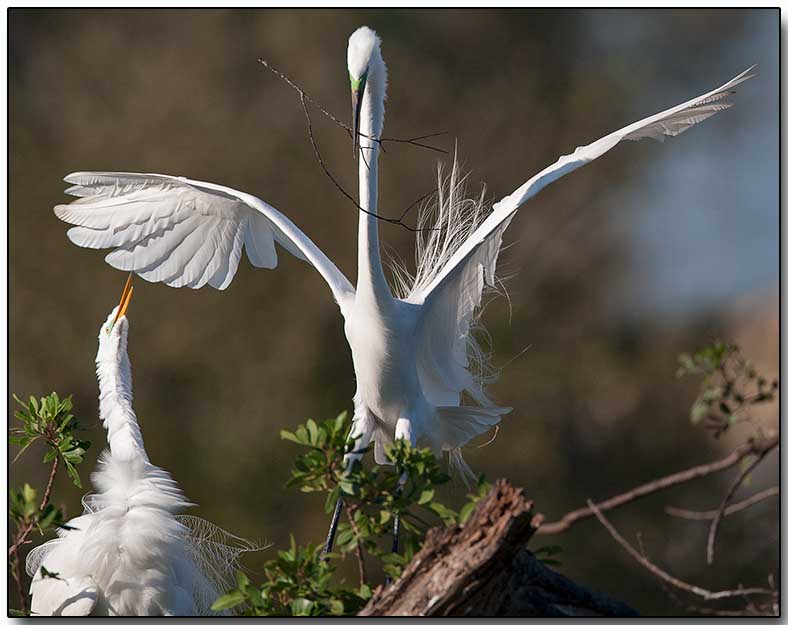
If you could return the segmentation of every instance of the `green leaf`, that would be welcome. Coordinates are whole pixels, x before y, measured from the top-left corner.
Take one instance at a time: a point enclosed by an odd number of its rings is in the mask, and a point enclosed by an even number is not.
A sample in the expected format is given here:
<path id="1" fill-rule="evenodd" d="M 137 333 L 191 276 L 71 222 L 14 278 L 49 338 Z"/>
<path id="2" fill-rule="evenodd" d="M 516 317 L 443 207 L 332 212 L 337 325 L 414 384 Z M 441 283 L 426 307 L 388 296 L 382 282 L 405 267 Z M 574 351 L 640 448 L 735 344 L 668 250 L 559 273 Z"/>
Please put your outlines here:
<path id="1" fill-rule="evenodd" d="M 539 548 L 533 551 L 533 555 L 539 555 L 543 554 L 549 556 L 558 554 L 562 552 L 562 548 L 558 545 L 547 545 Z"/>
<path id="2" fill-rule="evenodd" d="M 706 416 L 708 412 L 708 405 L 701 401 L 696 401 L 692 406 L 690 416 L 691 423 L 696 424 L 700 423 Z"/>
<path id="3" fill-rule="evenodd" d="M 39 528 L 43 530 L 50 526 L 59 516 L 60 511 L 51 504 L 49 504 L 40 515 L 38 523 Z"/>
<path id="4" fill-rule="evenodd" d="M 280 436 L 283 440 L 287 440 L 293 442 L 297 444 L 301 444 L 301 442 L 297 436 L 292 432 L 285 430 L 280 430 Z"/>
<path id="5" fill-rule="evenodd" d="M 291 602 L 290 606 L 291 612 L 294 616 L 309 616 L 311 612 L 314 602 L 308 599 L 302 597 L 298 598 Z"/>
<path id="6" fill-rule="evenodd" d="M 468 519 L 476 506 L 477 501 L 470 501 L 464 505 L 461 509 L 459 513 L 458 522 L 463 525 Z"/>
<path id="7" fill-rule="evenodd" d="M 82 487 L 81 481 L 77 471 L 73 465 L 67 461 L 64 462 L 67 472 L 72 479 L 74 485 L 81 489 Z"/>
<path id="8" fill-rule="evenodd" d="M 340 489 L 337 487 L 331 491 L 326 500 L 325 507 L 325 512 L 328 514 L 332 514 L 336 506 L 338 500 L 340 496 Z"/>
<path id="9" fill-rule="evenodd" d="M 330 613 L 336 616 L 340 616 L 344 614 L 344 605 L 342 601 L 337 599 L 330 599 L 329 601 Z"/>
<path id="10" fill-rule="evenodd" d="M 372 597 L 372 591 L 369 585 L 364 584 L 359 587 L 358 594 L 359 596 L 366 601 Z"/>
<path id="11" fill-rule="evenodd" d="M 420 506 L 426 504 L 432 500 L 435 494 L 433 489 L 423 491 L 417 502 Z"/>
<path id="12" fill-rule="evenodd" d="M 22 489 L 22 497 L 24 502 L 26 503 L 35 501 L 37 493 L 36 489 L 32 488 L 28 483 L 25 483 Z"/>
<path id="13" fill-rule="evenodd" d="M 238 590 L 233 590 L 228 593 L 216 599 L 211 606 L 211 610 L 216 611 L 221 611 L 230 609 L 244 602 L 246 597 Z"/>
<path id="14" fill-rule="evenodd" d="M 20 450 L 15 456 L 13 460 L 12 461 L 12 465 L 36 439 L 34 438 L 25 439 L 24 437 L 21 437 L 20 440 L 27 440 L 27 442 Z"/>
<path id="15" fill-rule="evenodd" d="M 318 441 L 318 427 L 316 423 L 313 419 L 308 419 L 306 426 L 309 434 L 309 442 L 313 445 L 317 445 Z"/>
<path id="16" fill-rule="evenodd" d="M 433 512 L 442 518 L 450 518 L 454 516 L 454 512 L 441 503 L 432 501 L 427 507 Z"/>
<path id="17" fill-rule="evenodd" d="M 74 416 L 73 414 L 70 414 L 64 418 L 57 430 L 60 433 L 64 432 L 63 431 L 69 423 L 73 420 Z"/>

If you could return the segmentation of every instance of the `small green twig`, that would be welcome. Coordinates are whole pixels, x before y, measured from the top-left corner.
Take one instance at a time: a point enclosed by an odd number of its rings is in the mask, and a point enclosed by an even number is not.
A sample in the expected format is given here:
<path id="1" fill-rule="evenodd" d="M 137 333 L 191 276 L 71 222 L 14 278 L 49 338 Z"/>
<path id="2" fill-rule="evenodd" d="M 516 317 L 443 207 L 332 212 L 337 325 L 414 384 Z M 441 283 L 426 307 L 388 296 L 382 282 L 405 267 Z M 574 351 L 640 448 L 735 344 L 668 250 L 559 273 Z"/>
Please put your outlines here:
<path id="1" fill-rule="evenodd" d="M 352 530 L 356 538 L 356 543 L 355 552 L 359 567 L 359 584 L 362 586 L 367 584 L 367 576 L 365 562 L 362 545 L 362 536 L 356 523 L 353 516 L 358 507 L 359 506 L 351 504 L 347 508 L 347 515 Z"/>

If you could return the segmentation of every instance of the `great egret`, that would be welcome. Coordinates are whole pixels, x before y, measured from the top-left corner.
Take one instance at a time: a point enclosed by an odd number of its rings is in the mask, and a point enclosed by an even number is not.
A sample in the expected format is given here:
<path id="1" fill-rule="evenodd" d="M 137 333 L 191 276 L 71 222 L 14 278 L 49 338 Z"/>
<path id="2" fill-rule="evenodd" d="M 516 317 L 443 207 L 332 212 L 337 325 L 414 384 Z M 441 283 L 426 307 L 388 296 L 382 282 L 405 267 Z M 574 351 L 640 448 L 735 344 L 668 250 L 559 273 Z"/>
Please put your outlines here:
<path id="1" fill-rule="evenodd" d="M 465 199 L 456 163 L 450 176 L 440 184 L 436 220 L 418 245 L 416 276 L 402 297 L 394 297 L 384 274 L 379 247 L 377 176 L 379 141 L 382 135 L 387 73 L 376 32 L 362 26 L 349 37 L 347 59 L 353 105 L 354 149 L 359 155 L 358 277 L 355 290 L 346 277 L 308 237 L 274 207 L 252 195 L 220 185 L 160 174 L 84 172 L 69 174 L 64 180 L 72 185 L 66 192 L 80 199 L 53 209 L 60 219 L 76 226 L 67 232 L 72 243 L 89 248 L 115 248 L 105 259 L 114 268 L 135 272 L 147 280 L 174 286 L 227 288 L 235 274 L 243 248 L 254 267 L 274 268 L 277 263 L 275 243 L 313 266 L 326 280 L 345 320 L 345 334 L 351 348 L 357 382 L 352 429 L 357 451 L 375 441 L 374 460 L 385 463 L 383 445 L 399 437 L 446 452 L 465 474 L 471 474 L 459 451 L 470 439 L 490 429 L 509 409 L 495 406 L 485 392 L 485 375 L 476 368 L 482 353 L 471 331 L 485 285 L 492 285 L 503 233 L 521 205 L 555 180 L 604 154 L 621 141 L 674 136 L 730 105 L 731 88 L 752 76 L 749 69 L 715 90 L 630 125 L 562 157 L 487 210 L 483 202 Z M 475 405 L 460 404 L 464 392 Z"/>
<path id="2" fill-rule="evenodd" d="M 129 276 L 119 304 L 110 314 L 100 330 L 96 367 L 100 391 L 100 418 L 108 432 L 109 449 L 102 454 L 92 480 L 97 492 L 84 499 L 85 514 L 68 521 L 66 529 L 59 530 L 59 537 L 31 551 L 27 560 L 27 571 L 33 578 L 30 589 L 32 614 L 40 616 L 124 616 L 211 615 L 211 603 L 232 585 L 236 558 L 239 552 L 254 549 L 252 544 L 238 540 L 237 547 L 230 546 L 227 539 L 237 540 L 218 528 L 196 517 L 174 515 L 191 505 L 167 472 L 151 463 L 146 453 L 141 432 L 132 405 L 131 367 L 127 352 L 128 321 L 125 314 L 133 292 Z"/>

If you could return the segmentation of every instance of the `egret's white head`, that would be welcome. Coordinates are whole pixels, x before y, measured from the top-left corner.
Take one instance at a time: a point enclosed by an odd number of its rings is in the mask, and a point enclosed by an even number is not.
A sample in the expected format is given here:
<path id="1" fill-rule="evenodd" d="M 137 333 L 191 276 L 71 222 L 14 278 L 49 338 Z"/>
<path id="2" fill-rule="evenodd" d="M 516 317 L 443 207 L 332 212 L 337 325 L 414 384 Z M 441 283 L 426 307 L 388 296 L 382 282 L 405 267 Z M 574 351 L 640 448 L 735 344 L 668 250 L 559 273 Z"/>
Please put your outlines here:
<path id="1" fill-rule="evenodd" d="M 119 304 L 114 308 L 100 328 L 99 335 L 99 347 L 97 357 L 97 361 L 110 359 L 115 360 L 122 356 L 126 352 L 128 332 L 128 321 L 126 314 L 132 295 L 134 287 L 130 285 L 131 279 L 130 275 L 124 288 Z"/>
<path id="2" fill-rule="evenodd" d="M 347 61 L 351 84 L 351 87 L 357 86 L 362 79 L 365 80 L 374 54 L 380 55 L 380 47 L 381 41 L 376 32 L 366 26 L 361 26 L 349 37 L 348 44 Z"/>
<path id="3" fill-rule="evenodd" d="M 367 108 L 373 116 L 373 120 L 378 127 L 372 130 L 377 136 L 382 132 L 383 102 L 385 95 L 387 72 L 380 50 L 381 40 L 377 33 L 366 26 L 362 26 L 351 35 L 348 41 L 347 61 L 351 90 L 353 114 L 353 134 L 354 154 L 358 145 L 360 120 L 365 94 L 370 91 L 369 96 L 372 100 Z"/>

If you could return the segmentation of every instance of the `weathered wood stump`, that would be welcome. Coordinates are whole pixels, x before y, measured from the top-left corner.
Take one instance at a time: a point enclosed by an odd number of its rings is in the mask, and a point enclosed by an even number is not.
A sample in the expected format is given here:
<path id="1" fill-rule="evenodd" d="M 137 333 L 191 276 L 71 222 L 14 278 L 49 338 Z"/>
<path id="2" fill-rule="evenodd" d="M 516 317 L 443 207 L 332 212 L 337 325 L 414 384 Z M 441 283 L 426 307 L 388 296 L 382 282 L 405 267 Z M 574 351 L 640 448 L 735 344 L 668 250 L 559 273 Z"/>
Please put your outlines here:
<path id="1" fill-rule="evenodd" d="M 359 616 L 573 616 L 578 615 L 633 616 L 638 613 L 622 603 L 582 587 L 545 566 L 525 547 L 539 525 L 539 517 L 532 514 L 532 502 L 525 499 L 522 489 L 513 487 L 508 481 L 499 480 L 480 503 L 464 525 L 431 528 L 426 536 L 424 544 L 398 580 L 387 587 L 379 587 Z"/>

